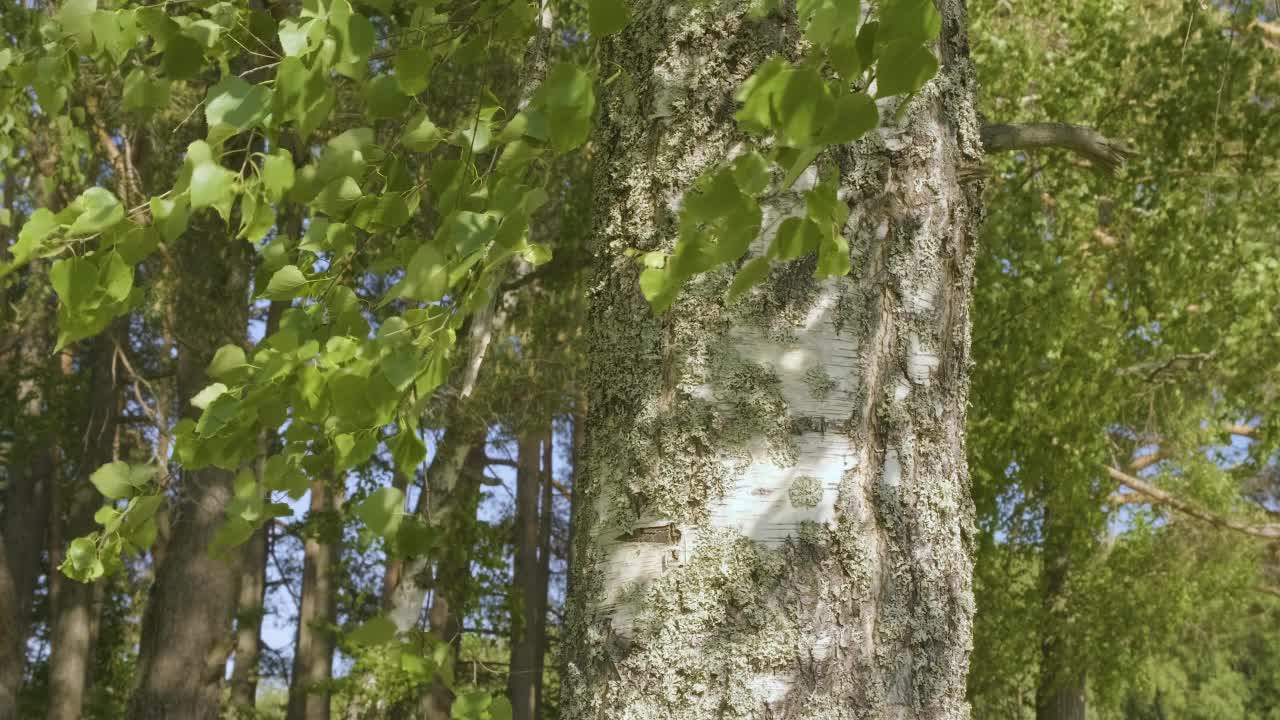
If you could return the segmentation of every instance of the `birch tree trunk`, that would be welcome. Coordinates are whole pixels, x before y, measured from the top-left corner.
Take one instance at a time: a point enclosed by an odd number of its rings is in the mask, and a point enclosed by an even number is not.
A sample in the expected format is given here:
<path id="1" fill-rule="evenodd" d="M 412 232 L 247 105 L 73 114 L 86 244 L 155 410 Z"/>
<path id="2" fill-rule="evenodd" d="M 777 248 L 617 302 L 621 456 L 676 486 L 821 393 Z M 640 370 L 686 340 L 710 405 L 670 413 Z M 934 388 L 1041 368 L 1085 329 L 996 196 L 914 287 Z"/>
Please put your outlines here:
<path id="1" fill-rule="evenodd" d="M 902 720 L 966 718 L 965 679 L 971 642 L 973 516 L 964 448 L 973 242 L 981 213 L 980 186 L 961 182 L 962 170 L 982 160 L 962 1 L 942 0 L 941 71 L 894 121 L 895 100 L 882 101 L 883 127 L 827 158 L 840 172 L 840 196 L 852 210 L 845 230 L 854 271 L 844 278 L 815 282 L 812 257 L 777 268 L 757 290 L 730 307 L 723 299 L 733 269 L 716 270 L 692 281 L 666 315 L 654 317 L 637 287 L 637 267 L 626 248 L 671 250 L 676 236 L 675 209 L 699 172 L 723 162 L 743 139 L 732 120 L 734 90 L 768 55 L 796 51 L 795 22 L 746 18 L 748 2 L 703 5 L 637 1 L 629 28 L 606 45 L 602 66 L 617 69 L 620 79 L 604 89 L 595 190 L 594 276 L 589 288 L 586 446 L 576 529 L 565 696 L 567 718 L 868 718 Z M 814 168 L 766 203 L 759 253 L 782 218 L 804 212 L 799 193 L 817 182 Z"/>

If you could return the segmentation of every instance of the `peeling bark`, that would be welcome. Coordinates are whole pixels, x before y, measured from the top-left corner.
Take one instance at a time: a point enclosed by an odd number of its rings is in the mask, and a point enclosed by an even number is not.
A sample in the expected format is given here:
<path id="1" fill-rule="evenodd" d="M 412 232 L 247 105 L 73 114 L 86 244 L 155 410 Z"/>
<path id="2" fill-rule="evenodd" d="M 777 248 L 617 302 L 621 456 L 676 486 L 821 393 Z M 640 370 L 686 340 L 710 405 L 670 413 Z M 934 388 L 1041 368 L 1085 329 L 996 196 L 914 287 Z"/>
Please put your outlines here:
<path id="1" fill-rule="evenodd" d="M 746 18 L 747 2 L 713 8 L 637 1 L 629 28 L 605 45 L 604 64 L 628 79 L 604 90 L 596 178 L 596 226 L 588 330 L 588 412 L 582 482 L 574 489 L 578 508 L 565 682 L 567 718 L 865 718 L 913 720 L 968 717 L 965 689 L 972 624 L 972 508 L 965 452 L 973 243 L 981 211 L 978 183 L 962 181 L 982 157 L 962 2 L 944 0 L 940 74 L 913 99 L 899 122 L 892 121 L 897 100 L 880 101 L 886 125 L 859 142 L 828 153 L 851 216 L 845 228 L 854 269 L 849 277 L 816 282 L 812 257 L 790 262 L 734 307 L 723 302 L 733 269 L 718 269 L 692 281 L 667 314 L 654 318 L 637 287 L 637 267 L 625 249 L 671 249 L 676 235 L 675 207 L 699 173 L 723 161 L 744 141 L 731 120 L 733 90 L 769 55 L 796 49 L 794 24 Z M 793 186 L 766 201 L 760 253 L 783 218 L 804 212 L 800 192 L 817 181 L 813 167 Z"/>

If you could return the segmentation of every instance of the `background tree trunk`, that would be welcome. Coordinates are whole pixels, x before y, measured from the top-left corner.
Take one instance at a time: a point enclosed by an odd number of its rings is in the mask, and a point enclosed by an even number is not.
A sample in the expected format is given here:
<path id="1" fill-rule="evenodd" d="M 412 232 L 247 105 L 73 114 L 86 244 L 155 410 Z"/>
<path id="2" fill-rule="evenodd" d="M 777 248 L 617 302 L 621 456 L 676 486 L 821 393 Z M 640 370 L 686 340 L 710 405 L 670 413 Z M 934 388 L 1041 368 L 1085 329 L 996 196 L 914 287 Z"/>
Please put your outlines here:
<path id="1" fill-rule="evenodd" d="M 484 441 L 471 446 L 453 487 L 446 493 L 437 487 L 432 492 L 433 519 L 437 518 L 435 508 L 440 507 L 446 514 L 438 519 L 445 543 L 440 550 L 434 580 L 432 602 L 429 611 L 430 631 L 434 641 L 450 644 L 450 659 L 457 669 L 463 630 L 463 620 L 471 582 L 471 566 L 476 538 L 476 514 L 479 506 L 481 482 L 486 468 L 486 449 Z M 446 720 L 450 719 L 454 692 L 436 675 L 419 701 L 422 720 Z"/>
<path id="2" fill-rule="evenodd" d="M 255 710 L 261 656 L 261 627 L 265 612 L 266 568 L 270 552 L 271 526 L 270 522 L 258 529 L 244 546 L 239 595 L 237 600 L 235 660 L 230 683 L 230 705 L 241 712 Z M 266 461 L 271 453 L 275 432 L 263 431 L 259 437 L 259 454 L 254 470 L 259 483 L 264 482 Z M 284 301 L 273 301 L 269 304 L 264 324 L 263 337 L 270 337 L 278 330 L 280 319 L 291 303 Z M 300 233 L 299 221 L 291 217 L 289 231 L 295 235 Z"/>
<path id="3" fill-rule="evenodd" d="M 554 511 L 554 432 L 550 426 L 543 439 L 542 476 L 539 529 L 537 584 L 536 594 L 537 606 L 531 631 L 537 645 L 535 652 L 536 664 L 534 679 L 535 700 L 534 705 L 534 718 L 544 718 L 544 673 L 545 657 L 548 649 L 547 620 L 549 601 L 548 595 L 550 582 Z"/>
<path id="4" fill-rule="evenodd" d="M 719 163 L 743 140 L 730 118 L 734 91 L 768 55 L 795 51 L 794 24 L 747 19 L 748 5 L 706 7 L 635 2 L 629 28 L 605 42 L 603 63 L 630 79 L 606 87 L 602 104 L 588 348 L 586 449 L 576 534 L 574 591 L 567 628 L 566 714 L 571 717 L 967 718 L 965 686 L 972 621 L 972 511 L 965 451 L 973 240 L 981 212 L 979 186 L 961 184 L 959 171 L 982 159 L 962 2 L 943 1 L 940 75 L 916 95 L 900 121 L 893 121 L 896 100 L 883 101 L 884 126 L 857 144 L 836 148 L 825 158 L 852 213 L 845 228 L 854 272 L 847 277 L 815 282 L 812 256 L 778 268 L 742 302 L 728 307 L 723 300 L 733 269 L 721 268 L 693 281 L 665 315 L 655 318 L 637 288 L 637 264 L 625 250 L 671 249 L 675 235 L 674 209 L 700 172 Z M 800 193 L 818 180 L 812 167 L 795 184 L 766 201 L 759 253 L 782 218 L 804 212 Z"/>
<path id="5" fill-rule="evenodd" d="M 335 573 L 341 546 L 341 526 L 335 514 L 335 492 L 330 486 L 332 479 L 318 478 L 312 482 L 310 513 L 305 533 L 303 578 L 292 677 L 287 716 L 288 720 L 328 720 L 330 713 L 330 692 L 327 683 L 331 680 L 335 637 L 337 579 Z"/>
<path id="6" fill-rule="evenodd" d="M 1069 514 L 1056 512 L 1051 498 L 1046 508 L 1043 527 L 1044 543 L 1041 584 L 1044 616 L 1041 623 L 1041 651 L 1038 683 L 1036 690 L 1036 720 L 1083 720 L 1086 716 L 1086 677 L 1079 650 L 1083 640 L 1078 634 L 1078 624 L 1073 621 L 1071 587 L 1073 559 L 1072 529 Z"/>
<path id="7" fill-rule="evenodd" d="M 539 491 L 542 478 L 539 471 L 540 455 L 539 435 L 524 433 L 518 437 L 518 459 L 514 523 L 514 558 L 512 583 L 511 644 L 508 689 L 514 720 L 533 720 L 536 706 L 535 674 L 537 669 L 537 652 L 541 642 L 537 632 L 536 614 L 540 606 L 537 596 L 538 580 L 539 515 L 538 510 Z"/>
<path id="8" fill-rule="evenodd" d="M 30 550 L 43 544 L 52 489 L 53 459 L 48 433 L 39 419 L 44 415 L 43 376 L 49 366 L 54 322 L 53 295 L 48 278 L 48 262 L 36 259 L 27 266 L 25 290 L 14 315 L 19 318 L 16 371 L 19 414 L 31 422 L 19 436 L 27 442 L 16 442 L 8 454 L 7 479 L 0 518 L 0 720 L 16 719 L 18 694 L 24 679 L 27 631 L 29 627 L 34 588 L 40 571 L 40 554 Z M 35 206 L 57 212 L 60 204 L 55 176 L 60 155 L 57 143 L 47 130 L 38 134 L 45 146 L 38 158 L 34 192 Z"/>
<path id="9" fill-rule="evenodd" d="M 172 528 L 144 615 L 137 670 L 137 685 L 131 697 L 129 717 L 144 720 L 216 720 L 220 715 L 224 667 L 233 645 L 232 623 L 236 609 L 241 555 L 238 550 L 222 558 L 210 553 L 209 543 L 225 519 L 225 507 L 233 495 L 234 472 L 211 467 L 182 473 L 176 500 L 171 504 Z M 178 406 L 186 418 L 198 419 L 199 412 L 189 400 L 207 384 L 205 369 L 221 344 L 242 342 L 248 317 L 249 246 L 226 237 L 219 220 L 206 216 L 194 221 L 176 244 L 174 320 L 181 332 L 177 364 Z"/>
<path id="10" fill-rule="evenodd" d="M 239 711 L 255 708 L 261 649 L 261 630 L 264 608 L 266 581 L 266 564 L 269 556 L 270 524 L 266 524 L 256 530 L 244 547 L 244 566 L 241 574 L 236 617 L 236 641 L 234 653 L 234 665 L 230 682 L 230 704 Z"/>
<path id="11" fill-rule="evenodd" d="M 111 461 L 119 399 L 113 366 L 116 332 L 110 332 L 89 341 L 90 349 L 84 360 L 91 374 L 82 453 L 76 460 L 77 475 L 70 489 L 70 504 L 67 510 L 65 528 L 55 534 L 58 543 L 50 548 L 50 573 L 57 573 L 64 553 L 63 543 L 93 531 L 96 527 L 93 516 L 103 501 L 88 478 L 100 466 Z M 55 594 L 51 575 L 51 611 L 49 720 L 75 720 L 81 716 L 90 678 L 93 627 L 96 622 L 94 597 L 104 580 L 86 584 L 59 577 Z M 56 508 L 51 516 L 60 516 L 60 508 Z"/>

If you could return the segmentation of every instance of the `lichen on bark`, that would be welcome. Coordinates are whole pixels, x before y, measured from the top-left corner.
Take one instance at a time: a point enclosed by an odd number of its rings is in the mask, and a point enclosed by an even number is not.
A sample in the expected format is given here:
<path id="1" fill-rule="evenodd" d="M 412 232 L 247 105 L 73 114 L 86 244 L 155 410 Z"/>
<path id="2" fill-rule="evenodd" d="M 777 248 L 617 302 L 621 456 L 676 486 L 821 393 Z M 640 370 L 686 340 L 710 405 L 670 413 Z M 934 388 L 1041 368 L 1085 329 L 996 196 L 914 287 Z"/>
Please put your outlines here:
<path id="1" fill-rule="evenodd" d="M 638 271 L 627 250 L 671 250 L 681 198 L 700 173 L 723 162 L 747 141 L 732 120 L 734 90 L 769 54 L 797 55 L 795 17 L 747 18 L 747 3 L 672 4 L 636 1 L 629 29 L 605 43 L 606 62 L 625 78 L 602 91 L 588 335 L 588 416 L 567 636 L 566 713 L 572 718 L 961 718 L 968 715 L 964 695 L 971 622 L 971 511 L 964 447 L 972 241 L 980 217 L 979 186 L 963 183 L 958 169 L 981 160 L 961 2 L 943 1 L 942 70 L 896 121 L 819 159 L 828 173 L 839 174 L 839 196 L 852 210 L 844 231 L 854 269 L 850 277 L 815 281 L 811 258 L 782 265 L 736 306 L 723 301 L 730 271 L 713 271 L 694 280 L 666 314 L 654 317 L 637 288 Z M 764 233 L 803 204 L 799 192 L 817 180 L 811 168 L 794 188 L 777 190 L 764 201 Z M 881 117 L 893 118 L 898 100 L 883 100 Z"/>

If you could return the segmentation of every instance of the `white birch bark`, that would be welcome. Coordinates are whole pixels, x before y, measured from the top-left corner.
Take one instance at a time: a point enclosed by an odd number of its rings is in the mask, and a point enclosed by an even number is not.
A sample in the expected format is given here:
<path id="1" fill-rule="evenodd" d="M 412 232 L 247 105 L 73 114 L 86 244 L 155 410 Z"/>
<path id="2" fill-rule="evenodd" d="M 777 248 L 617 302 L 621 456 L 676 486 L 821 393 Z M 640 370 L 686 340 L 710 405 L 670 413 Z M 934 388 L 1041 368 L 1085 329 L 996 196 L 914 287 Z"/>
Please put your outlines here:
<path id="1" fill-rule="evenodd" d="M 743 141 L 732 121 L 733 91 L 769 54 L 795 52 L 795 18 L 751 21 L 744 2 L 707 5 L 636 2 L 630 28 L 609 44 L 605 65 L 623 71 L 602 100 L 594 273 L 590 300 L 587 428 L 568 635 L 567 718 L 967 718 L 964 692 L 971 632 L 972 513 L 964 443 L 973 240 L 980 213 L 979 188 L 961 179 L 982 158 L 961 2 L 944 0 L 940 75 L 913 100 L 903 119 L 828 157 L 840 174 L 840 197 L 852 208 L 846 228 L 854 269 L 849 277 L 818 283 L 812 257 L 776 268 L 765 283 L 731 307 L 723 299 L 733 268 L 715 271 L 692 282 L 666 315 L 654 318 L 637 288 L 637 268 L 625 249 L 672 249 L 680 198 L 699 174 L 728 158 Z M 802 191 L 817 179 L 812 168 L 796 185 L 767 201 L 759 253 L 784 217 L 803 212 Z M 881 117 L 892 118 L 896 101 L 882 101 Z"/>

